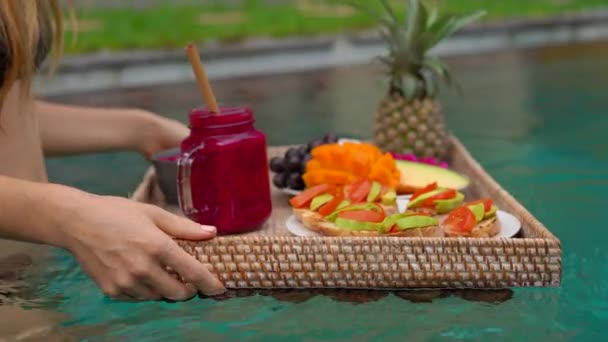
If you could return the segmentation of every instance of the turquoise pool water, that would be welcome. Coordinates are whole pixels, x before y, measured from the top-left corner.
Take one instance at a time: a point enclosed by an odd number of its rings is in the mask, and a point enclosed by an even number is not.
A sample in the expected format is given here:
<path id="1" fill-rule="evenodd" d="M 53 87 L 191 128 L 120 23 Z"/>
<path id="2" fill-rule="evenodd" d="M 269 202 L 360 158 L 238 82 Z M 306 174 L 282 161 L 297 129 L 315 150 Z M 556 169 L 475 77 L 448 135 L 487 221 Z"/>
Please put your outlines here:
<path id="1" fill-rule="evenodd" d="M 257 295 L 220 301 L 198 299 L 179 304 L 157 303 L 129 304 L 112 302 L 104 298 L 69 255 L 57 251 L 53 264 L 39 278 L 39 296 L 49 300 L 48 308 L 68 315 L 63 325 L 87 341 L 110 340 L 114 341 L 219 340 L 366 340 L 493 340 L 600 341 L 608 318 L 608 228 L 603 207 L 608 189 L 608 99 L 605 95 L 608 75 L 608 51 L 602 43 L 449 59 L 464 91 L 463 97 L 452 91 L 444 93 L 443 99 L 450 126 L 488 171 L 561 239 L 564 251 L 562 288 L 517 289 L 504 300 L 496 302 L 466 300 L 465 296 L 450 296 L 427 302 L 404 300 L 391 293 L 360 304 L 321 295 L 287 301 L 263 295 Z M 228 103 L 250 103 L 257 113 L 258 127 L 266 131 L 271 144 L 299 143 L 329 130 L 368 137 L 373 106 L 383 91 L 381 80 L 372 68 L 365 66 L 281 76 L 219 82 L 216 86 L 219 97 Z M 126 153 L 49 160 L 50 178 L 92 191 L 124 195 L 136 185 L 147 164 L 139 157 Z M 193 84 L 65 98 L 75 103 L 139 105 L 184 120 L 186 111 L 199 101 Z"/>

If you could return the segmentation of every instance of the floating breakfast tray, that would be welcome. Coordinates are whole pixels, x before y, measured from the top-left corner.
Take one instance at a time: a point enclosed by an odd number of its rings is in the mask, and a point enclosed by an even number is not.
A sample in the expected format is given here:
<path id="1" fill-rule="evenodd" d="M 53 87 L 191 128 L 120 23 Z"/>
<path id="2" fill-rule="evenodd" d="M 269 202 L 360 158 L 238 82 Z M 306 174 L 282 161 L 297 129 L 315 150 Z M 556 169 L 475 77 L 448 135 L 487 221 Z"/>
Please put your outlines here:
<path id="1" fill-rule="evenodd" d="M 470 177 L 471 182 L 464 194 L 471 199 L 486 197 L 492 198 L 498 207 L 516 216 L 523 225 L 518 237 L 510 238 L 429 238 L 297 237 L 290 234 L 286 227 L 286 220 L 291 214 L 287 195 L 276 189 L 272 189 L 273 214 L 261 230 L 249 234 L 224 236 L 205 242 L 178 241 L 181 247 L 210 268 L 229 289 L 297 289 L 316 288 L 379 289 L 383 290 L 433 288 L 455 289 L 470 288 L 496 289 L 518 287 L 555 287 L 561 285 L 562 254 L 560 241 L 541 223 L 485 172 L 456 137 L 452 137 L 450 166 L 455 170 Z M 156 179 L 154 170 L 150 169 L 131 198 L 137 201 L 154 204 L 181 215 L 179 208 L 166 205 Z M 283 154 L 287 147 L 270 147 L 269 158 Z"/>

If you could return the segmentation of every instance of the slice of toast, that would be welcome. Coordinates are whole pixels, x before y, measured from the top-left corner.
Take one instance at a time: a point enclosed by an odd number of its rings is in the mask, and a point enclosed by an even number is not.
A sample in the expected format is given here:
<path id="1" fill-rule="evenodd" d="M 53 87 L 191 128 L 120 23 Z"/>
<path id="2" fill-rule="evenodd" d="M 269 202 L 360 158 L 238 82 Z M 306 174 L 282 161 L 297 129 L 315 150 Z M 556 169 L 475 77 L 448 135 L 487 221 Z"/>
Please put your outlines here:
<path id="1" fill-rule="evenodd" d="M 473 229 L 470 233 L 463 233 L 444 228 L 446 238 L 447 237 L 462 237 L 485 238 L 491 238 L 496 236 L 500 231 L 499 223 L 496 216 L 494 216 L 478 223 Z"/>
<path id="2" fill-rule="evenodd" d="M 442 237 L 444 236 L 442 228 L 438 225 L 412 229 L 403 230 L 397 233 L 383 234 L 377 231 L 356 231 L 348 229 L 339 228 L 333 223 L 325 220 L 323 216 L 315 212 L 304 209 L 294 209 L 294 214 L 299 222 L 300 222 L 308 229 L 324 236 L 342 236 L 365 237 L 378 237 L 382 236 L 391 237 Z"/>

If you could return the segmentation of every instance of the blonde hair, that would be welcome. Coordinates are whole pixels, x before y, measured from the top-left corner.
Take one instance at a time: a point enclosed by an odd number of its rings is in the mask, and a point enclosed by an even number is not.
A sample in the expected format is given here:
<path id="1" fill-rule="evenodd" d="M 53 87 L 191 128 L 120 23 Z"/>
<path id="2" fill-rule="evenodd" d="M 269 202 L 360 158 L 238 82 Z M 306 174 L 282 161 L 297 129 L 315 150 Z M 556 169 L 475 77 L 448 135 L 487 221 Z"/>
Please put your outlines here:
<path id="1" fill-rule="evenodd" d="M 4 60 L 0 62 L 4 63 L 4 73 L 0 87 L 0 108 L 7 94 L 16 82 L 20 81 L 21 93 L 25 96 L 30 96 L 32 80 L 38 66 L 48 50 L 52 56 L 51 71 L 55 68 L 61 56 L 63 48 L 63 28 L 61 8 L 58 0 L 0 0 L 0 49 L 4 50 Z"/>

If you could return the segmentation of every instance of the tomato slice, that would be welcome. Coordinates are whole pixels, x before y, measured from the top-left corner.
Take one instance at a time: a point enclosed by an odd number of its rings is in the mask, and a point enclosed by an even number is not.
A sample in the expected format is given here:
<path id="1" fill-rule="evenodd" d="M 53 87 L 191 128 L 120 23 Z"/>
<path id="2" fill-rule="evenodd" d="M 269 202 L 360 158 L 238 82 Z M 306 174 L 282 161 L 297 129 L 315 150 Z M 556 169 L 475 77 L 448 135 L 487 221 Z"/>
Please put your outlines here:
<path id="1" fill-rule="evenodd" d="M 335 211 L 337 207 L 341 204 L 344 199 L 344 195 L 339 193 L 337 193 L 332 200 L 327 203 L 321 207 L 318 211 L 320 215 L 326 216 L 330 214 Z"/>
<path id="2" fill-rule="evenodd" d="M 358 211 L 346 211 L 338 213 L 338 217 L 357 221 L 368 222 L 378 223 L 382 222 L 386 217 L 384 213 L 368 210 L 360 210 Z"/>
<path id="3" fill-rule="evenodd" d="M 444 222 L 444 225 L 446 229 L 458 232 L 467 233 L 471 232 L 475 226 L 476 222 L 475 217 L 473 213 L 469 208 L 465 206 L 466 207 L 459 207 L 451 212 Z"/>
<path id="4" fill-rule="evenodd" d="M 457 195 L 456 190 L 452 189 L 449 189 L 433 196 L 423 201 L 422 206 L 434 206 L 435 204 L 435 200 L 441 200 L 453 198 Z"/>
<path id="5" fill-rule="evenodd" d="M 346 184 L 343 189 L 343 194 L 346 196 L 348 196 L 352 190 L 353 184 Z"/>
<path id="6" fill-rule="evenodd" d="M 390 188 L 388 186 L 384 185 L 381 186 L 381 191 L 379 197 L 385 196 L 387 192 L 388 192 Z"/>
<path id="7" fill-rule="evenodd" d="M 410 201 L 413 200 L 423 194 L 428 192 L 436 190 L 438 187 L 437 182 L 433 182 L 435 183 L 430 184 L 423 188 L 414 192 L 414 193 L 411 198 Z"/>
<path id="8" fill-rule="evenodd" d="M 399 226 L 395 225 L 393 226 L 392 226 L 390 230 L 387 231 L 388 234 L 398 233 L 399 231 L 398 227 Z"/>
<path id="9" fill-rule="evenodd" d="M 467 202 L 466 205 L 474 205 L 482 203 L 484 204 L 485 213 L 491 210 L 493 204 L 493 200 L 491 199 L 480 199 L 482 200 L 470 201 L 472 202 Z"/>
<path id="10" fill-rule="evenodd" d="M 356 203 L 363 202 L 366 198 L 372 186 L 372 182 L 371 181 L 366 179 L 357 184 L 354 184 L 349 195 L 349 199 L 354 203 Z"/>
<path id="11" fill-rule="evenodd" d="M 292 197 L 289 202 L 295 208 L 303 208 L 309 205 L 313 198 L 322 194 L 332 191 L 332 186 L 328 184 L 321 184 L 314 186 L 305 190 L 296 196 Z"/>

